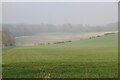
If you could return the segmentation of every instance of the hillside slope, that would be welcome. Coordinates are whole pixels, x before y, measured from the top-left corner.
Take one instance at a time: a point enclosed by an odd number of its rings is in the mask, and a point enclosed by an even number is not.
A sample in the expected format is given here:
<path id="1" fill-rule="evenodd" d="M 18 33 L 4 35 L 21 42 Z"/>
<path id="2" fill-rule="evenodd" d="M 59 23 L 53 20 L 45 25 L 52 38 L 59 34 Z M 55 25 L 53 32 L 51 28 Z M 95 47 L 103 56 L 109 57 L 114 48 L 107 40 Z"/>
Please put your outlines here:
<path id="1" fill-rule="evenodd" d="M 93 39 L 83 40 L 75 42 L 60 44 L 56 44 L 43 46 L 29 47 L 25 47 L 9 48 L 3 49 L 3 78 L 27 78 L 44 78 L 47 76 L 51 78 L 112 78 L 117 77 L 118 65 L 118 49 L 117 34 L 112 34 L 114 35 L 110 35 L 96 38 Z"/>

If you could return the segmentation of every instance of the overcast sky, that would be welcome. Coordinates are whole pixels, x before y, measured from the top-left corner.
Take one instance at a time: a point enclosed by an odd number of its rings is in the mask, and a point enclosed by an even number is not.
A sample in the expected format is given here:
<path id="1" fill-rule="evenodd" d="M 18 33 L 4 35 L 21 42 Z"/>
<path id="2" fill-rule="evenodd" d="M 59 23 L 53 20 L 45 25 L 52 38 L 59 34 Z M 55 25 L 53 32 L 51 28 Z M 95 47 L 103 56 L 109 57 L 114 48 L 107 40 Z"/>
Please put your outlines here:
<path id="1" fill-rule="evenodd" d="M 97 3 L 93 2 L 86 3 L 82 2 L 48 2 L 12 2 L 10 3 L 3 3 L 2 10 L 2 18 L 3 23 L 18 24 L 16 23 L 31 24 L 39 24 L 43 23 L 52 24 L 64 24 L 68 23 L 75 24 L 81 24 L 98 25 L 104 25 L 110 23 L 117 22 L 118 14 L 118 8 L 117 3 L 111 3 L 106 2 L 102 3 L 102 2 Z"/>

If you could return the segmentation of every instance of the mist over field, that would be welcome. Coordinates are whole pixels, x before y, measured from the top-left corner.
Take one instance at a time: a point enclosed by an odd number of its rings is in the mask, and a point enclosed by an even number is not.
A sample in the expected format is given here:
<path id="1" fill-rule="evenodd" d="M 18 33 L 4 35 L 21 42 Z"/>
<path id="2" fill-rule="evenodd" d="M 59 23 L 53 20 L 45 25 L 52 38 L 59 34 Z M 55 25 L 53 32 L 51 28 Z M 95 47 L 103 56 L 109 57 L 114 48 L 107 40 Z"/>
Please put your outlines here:
<path id="1" fill-rule="evenodd" d="M 22 44 L 32 44 L 36 43 L 49 42 L 64 41 L 73 40 L 71 41 L 78 40 L 88 38 L 92 36 L 102 35 L 106 32 L 114 32 L 118 30 L 117 25 L 117 23 L 110 23 L 112 24 L 108 24 L 104 26 L 94 26 L 79 24 L 63 24 L 59 25 L 49 24 L 3 24 L 3 30 L 8 30 L 16 39 L 16 46 L 17 44 L 17 43 Z"/>
<path id="2" fill-rule="evenodd" d="M 108 24 L 104 26 L 94 26 L 79 24 L 63 24 L 59 25 L 49 24 L 3 24 L 3 30 L 8 29 L 13 35 L 17 37 L 20 36 L 29 36 L 41 33 L 55 32 L 59 32 L 63 33 L 61 32 L 65 33 L 63 32 L 68 33 L 86 33 L 99 32 L 116 31 L 119 29 L 117 28 L 118 24 L 116 23 L 112 23 Z"/>
<path id="3" fill-rule="evenodd" d="M 97 32 L 101 34 L 101 32 L 106 32 L 117 31 L 117 19 L 118 15 L 117 10 L 117 3 L 103 3 L 105 2 L 98 3 L 94 2 L 96 3 L 82 2 L 83 3 L 77 2 L 74 3 L 70 2 L 65 3 L 63 2 L 59 3 L 55 2 L 47 3 L 49 2 L 44 3 L 40 2 L 41 3 L 20 3 L 14 2 L 16 3 L 11 3 L 7 2 L 9 3 L 3 3 L 3 18 L 2 23 L 3 21 L 2 29 L 5 30 L 9 31 L 16 39 L 16 43 L 17 43 L 21 42 L 25 44 L 24 42 L 32 43 L 39 42 L 51 42 L 60 41 L 73 40 L 77 40 L 85 38 L 89 38 L 91 34 L 95 34 L 91 36 L 94 36 Z"/>
<path id="4" fill-rule="evenodd" d="M 2 8 L 3 8 L 2 15 L 3 19 L 2 20 L 2 30 L 0 33 L 2 36 L 0 39 L 1 44 L 0 45 L 2 49 L 2 67 L 3 71 L 2 76 L 4 78 L 43 78 L 43 80 L 49 79 L 60 78 L 118 78 L 118 33 L 119 35 L 118 26 L 118 7 L 117 3 L 107 2 L 109 3 L 99 2 L 101 3 L 93 2 L 49 2 L 44 2 L 46 3 L 41 2 L 35 3 L 37 2 L 30 2 L 32 3 L 26 2 L 18 3 L 16 2 L 12 3 L 6 2 L 8 3 L 3 3 Z"/>

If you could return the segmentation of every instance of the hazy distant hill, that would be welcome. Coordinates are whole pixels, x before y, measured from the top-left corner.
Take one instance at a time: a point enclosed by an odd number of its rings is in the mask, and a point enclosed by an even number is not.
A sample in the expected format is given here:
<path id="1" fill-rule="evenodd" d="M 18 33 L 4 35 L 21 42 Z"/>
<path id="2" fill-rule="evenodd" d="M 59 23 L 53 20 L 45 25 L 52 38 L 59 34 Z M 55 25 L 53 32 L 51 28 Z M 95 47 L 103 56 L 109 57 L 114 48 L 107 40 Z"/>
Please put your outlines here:
<path id="1" fill-rule="evenodd" d="M 13 35 L 17 37 L 20 36 L 29 36 L 34 35 L 40 33 L 56 32 L 60 32 L 75 33 L 81 33 L 96 32 L 100 32 L 111 31 L 115 31 L 119 30 L 117 28 L 117 23 L 112 23 L 110 24 L 109 24 L 105 26 L 92 26 L 88 25 L 76 24 L 64 24 L 60 25 L 46 24 L 3 24 L 2 27 L 3 30 L 6 29 L 10 31 Z"/>

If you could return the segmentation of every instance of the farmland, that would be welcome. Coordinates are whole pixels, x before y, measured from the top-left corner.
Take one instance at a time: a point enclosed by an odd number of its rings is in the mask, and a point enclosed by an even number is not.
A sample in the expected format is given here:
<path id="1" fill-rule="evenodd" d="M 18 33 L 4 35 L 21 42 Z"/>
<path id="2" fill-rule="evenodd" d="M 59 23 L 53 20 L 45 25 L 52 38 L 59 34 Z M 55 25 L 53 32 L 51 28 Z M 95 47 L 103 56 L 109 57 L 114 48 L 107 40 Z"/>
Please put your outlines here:
<path id="1" fill-rule="evenodd" d="M 3 71 L 3 78 L 113 78 L 117 77 L 118 72 L 118 43 L 117 34 L 111 34 L 113 35 L 109 35 L 96 38 L 92 39 L 81 40 L 68 43 L 58 44 L 45 45 L 41 46 L 23 47 L 4 48 L 3 51 L 2 57 Z"/>
<path id="2" fill-rule="evenodd" d="M 41 43 L 45 43 L 43 44 L 49 43 L 60 42 L 65 41 L 63 42 L 68 41 L 76 41 L 80 40 L 89 39 L 91 37 L 95 37 L 99 35 L 99 36 L 103 36 L 105 33 L 117 33 L 117 31 L 109 31 L 105 32 L 98 32 L 84 33 L 75 33 L 61 32 L 52 32 L 40 33 L 35 35 L 29 36 L 22 36 L 14 38 L 16 39 L 16 44 L 15 42 L 16 46 L 35 46 L 40 44 Z"/>

